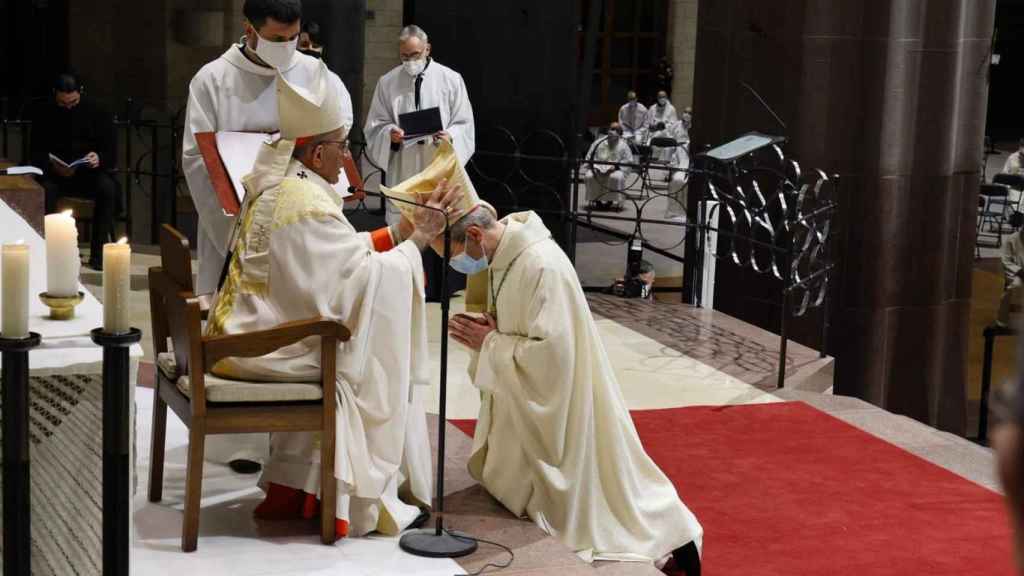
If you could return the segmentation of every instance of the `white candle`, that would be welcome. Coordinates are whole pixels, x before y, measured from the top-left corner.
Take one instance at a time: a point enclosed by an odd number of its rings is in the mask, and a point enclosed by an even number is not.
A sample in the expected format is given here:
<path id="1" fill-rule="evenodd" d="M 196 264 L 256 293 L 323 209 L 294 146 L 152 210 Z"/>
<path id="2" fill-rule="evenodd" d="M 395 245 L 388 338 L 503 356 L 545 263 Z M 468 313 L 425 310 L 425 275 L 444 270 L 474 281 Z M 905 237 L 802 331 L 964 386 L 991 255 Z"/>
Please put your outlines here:
<path id="1" fill-rule="evenodd" d="M 103 255 L 104 330 L 108 333 L 125 333 L 130 329 L 128 314 L 130 283 L 130 259 L 131 251 L 126 238 L 122 238 L 118 243 L 108 243 L 104 245 Z"/>
<path id="2" fill-rule="evenodd" d="M 78 293 L 78 280 L 80 266 L 77 231 L 71 210 L 56 214 L 45 215 L 45 227 L 47 270 L 47 295 L 54 297 L 72 297 Z"/>
<path id="3" fill-rule="evenodd" d="M 5 244 L 2 248 L 2 295 L 2 323 L 0 329 L 4 338 L 22 338 L 27 337 L 29 333 L 28 329 L 29 257 L 29 246 L 20 241 L 15 244 Z"/>

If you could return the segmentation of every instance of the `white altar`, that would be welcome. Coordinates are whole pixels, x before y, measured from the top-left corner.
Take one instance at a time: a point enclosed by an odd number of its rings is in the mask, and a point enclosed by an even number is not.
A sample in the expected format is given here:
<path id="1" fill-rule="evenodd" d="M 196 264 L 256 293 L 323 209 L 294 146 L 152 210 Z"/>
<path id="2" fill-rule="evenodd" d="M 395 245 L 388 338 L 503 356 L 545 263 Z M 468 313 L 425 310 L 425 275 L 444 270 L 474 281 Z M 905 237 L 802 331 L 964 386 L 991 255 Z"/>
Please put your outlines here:
<path id="1" fill-rule="evenodd" d="M 49 320 L 49 308 L 39 299 L 38 294 L 47 290 L 46 242 L 22 217 L 0 199 L 0 244 L 22 241 L 30 248 L 29 277 L 29 331 L 41 334 L 41 345 L 29 353 L 30 375 L 44 377 L 62 375 L 75 378 L 85 375 L 97 376 L 102 373 L 103 349 L 91 341 L 90 330 L 103 326 L 103 305 L 79 282 L 79 290 L 84 293 L 84 299 L 76 308 L 74 319 L 62 321 Z M 75 504 L 60 497 L 61 492 L 52 487 L 61 480 L 43 472 L 52 462 L 37 446 L 32 449 L 33 516 L 40 514 L 59 515 L 75 509 Z M 74 474 L 95 479 L 96 486 L 103 462 L 83 444 L 75 444 L 68 447 L 75 454 L 65 454 L 66 464 L 72 468 L 76 466 L 94 468 L 91 459 L 86 467 L 83 458 L 95 458 L 94 469 L 77 469 Z M 138 343 L 130 348 L 129 384 L 130 388 L 130 406 L 135 407 L 135 391 L 139 361 L 143 355 L 143 349 Z M 37 525 L 45 523 L 33 520 L 33 546 L 37 551 L 44 550 L 44 555 L 61 556 L 57 552 L 49 550 L 47 540 L 38 538 Z M 97 555 L 102 551 L 89 535 L 81 544 L 77 550 L 83 553 L 93 552 Z M 102 425 L 96 413 L 95 429 L 82 432 L 99 438 L 102 434 Z M 97 562 L 94 558 L 77 557 L 65 560 L 78 563 Z M 43 497 L 61 503 L 44 506 L 36 501 Z M 134 463 L 136 458 L 136 445 L 132 440 L 129 461 Z M 135 430 L 135 409 L 129 409 L 131 430 Z M 130 485 L 135 485 L 134 472 L 136 467 L 132 464 L 133 478 Z M 99 392 L 93 391 L 93 401 L 99 397 Z M 39 485 L 50 485 L 49 493 Z M 130 518 L 129 535 L 134 532 Z M 55 571 L 61 570 L 56 566 L 50 566 Z"/>

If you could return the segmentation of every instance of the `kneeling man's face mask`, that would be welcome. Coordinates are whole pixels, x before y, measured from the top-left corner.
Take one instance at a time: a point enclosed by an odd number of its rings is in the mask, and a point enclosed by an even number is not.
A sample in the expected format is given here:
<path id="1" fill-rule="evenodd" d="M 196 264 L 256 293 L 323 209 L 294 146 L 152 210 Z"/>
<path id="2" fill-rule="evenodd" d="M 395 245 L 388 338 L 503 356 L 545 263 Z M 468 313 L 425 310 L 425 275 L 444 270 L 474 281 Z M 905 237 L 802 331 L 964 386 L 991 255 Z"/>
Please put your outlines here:
<path id="1" fill-rule="evenodd" d="M 478 245 L 481 256 L 478 258 L 474 258 L 468 254 L 469 243 L 473 240 L 467 234 L 466 245 L 462 253 L 455 256 L 450 260 L 450 264 L 453 269 L 468 276 L 473 275 L 487 269 L 489 265 L 488 259 L 482 245 Z"/>

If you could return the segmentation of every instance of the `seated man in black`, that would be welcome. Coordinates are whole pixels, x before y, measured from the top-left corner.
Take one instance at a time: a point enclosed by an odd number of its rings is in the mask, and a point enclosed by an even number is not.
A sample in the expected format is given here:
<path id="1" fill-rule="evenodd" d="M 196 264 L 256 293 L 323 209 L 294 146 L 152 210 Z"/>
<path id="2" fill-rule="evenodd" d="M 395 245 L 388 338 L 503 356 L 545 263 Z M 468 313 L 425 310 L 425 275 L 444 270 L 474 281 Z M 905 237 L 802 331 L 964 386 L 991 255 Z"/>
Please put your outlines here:
<path id="1" fill-rule="evenodd" d="M 116 142 L 112 118 L 103 108 L 83 96 L 78 78 L 73 73 L 61 73 L 55 81 L 53 99 L 42 103 L 32 111 L 31 146 L 31 163 L 45 171 L 39 182 L 46 190 L 46 213 L 55 213 L 58 199 L 64 195 L 92 199 L 95 203 L 91 230 L 89 267 L 98 270 L 102 268 L 102 245 L 112 239 L 117 203 L 118 186 L 109 172 L 115 167 Z M 53 159 L 53 155 L 68 164 L 85 157 L 85 164 L 70 168 Z"/>

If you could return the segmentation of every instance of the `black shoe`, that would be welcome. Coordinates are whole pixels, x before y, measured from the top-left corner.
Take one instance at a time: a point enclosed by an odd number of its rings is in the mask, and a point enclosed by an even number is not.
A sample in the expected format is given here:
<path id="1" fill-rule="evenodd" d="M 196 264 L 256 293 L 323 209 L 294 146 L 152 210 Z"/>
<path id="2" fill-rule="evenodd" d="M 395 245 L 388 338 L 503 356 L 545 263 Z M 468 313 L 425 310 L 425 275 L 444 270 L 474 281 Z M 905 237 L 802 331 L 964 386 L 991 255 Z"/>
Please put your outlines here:
<path id="1" fill-rule="evenodd" d="M 263 466 L 258 462 L 245 459 L 236 459 L 229 462 L 228 464 L 231 470 L 239 474 L 254 474 L 260 472 Z"/>
<path id="2" fill-rule="evenodd" d="M 665 571 L 669 574 L 681 572 L 687 576 L 700 576 L 701 572 L 701 562 L 699 553 L 694 542 L 690 542 L 672 552 L 672 561 L 674 561 L 674 571 Z"/>

